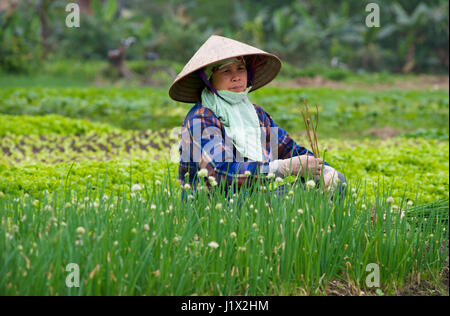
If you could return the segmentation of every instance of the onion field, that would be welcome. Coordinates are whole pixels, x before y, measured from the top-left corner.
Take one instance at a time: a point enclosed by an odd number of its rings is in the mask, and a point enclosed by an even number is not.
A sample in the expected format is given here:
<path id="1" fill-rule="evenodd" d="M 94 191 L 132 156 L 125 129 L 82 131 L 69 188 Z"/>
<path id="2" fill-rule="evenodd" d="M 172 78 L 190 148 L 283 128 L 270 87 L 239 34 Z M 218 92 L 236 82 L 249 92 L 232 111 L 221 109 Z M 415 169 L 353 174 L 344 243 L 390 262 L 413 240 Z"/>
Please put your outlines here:
<path id="1" fill-rule="evenodd" d="M 174 102 L 169 97 L 166 89 L 118 87 L 0 87 L 0 295 L 355 295 L 448 294 L 449 91 L 441 89 L 366 89 L 314 87 L 284 87 L 271 85 L 251 94 L 251 101 L 259 105 L 300 144 L 308 147 L 301 115 L 302 98 L 318 105 L 320 121 L 318 130 L 319 146 L 329 164 L 347 177 L 346 197 L 331 199 L 331 192 L 291 184 L 292 178 L 271 182 L 250 192 L 239 192 L 230 198 L 224 196 L 221 184 L 207 192 L 206 184 L 182 202 L 178 180 L 178 147 L 180 127 L 185 116 L 193 105 Z M 270 192 L 279 185 L 287 185 L 286 195 L 278 196 Z"/>

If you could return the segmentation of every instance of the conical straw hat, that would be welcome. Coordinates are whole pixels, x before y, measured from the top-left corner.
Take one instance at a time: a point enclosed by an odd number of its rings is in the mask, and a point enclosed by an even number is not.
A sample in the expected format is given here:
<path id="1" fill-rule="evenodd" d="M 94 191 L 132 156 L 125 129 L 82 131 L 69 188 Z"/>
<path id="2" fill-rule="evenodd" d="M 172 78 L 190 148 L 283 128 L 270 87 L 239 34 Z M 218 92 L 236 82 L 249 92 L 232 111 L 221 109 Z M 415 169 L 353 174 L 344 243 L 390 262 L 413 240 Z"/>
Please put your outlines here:
<path id="1" fill-rule="evenodd" d="M 194 103 L 200 100 L 201 92 L 205 85 L 201 78 L 196 72 L 204 67 L 219 61 L 240 56 L 245 56 L 246 60 L 249 60 L 250 56 L 257 56 L 259 66 L 255 68 L 254 79 L 251 92 L 267 84 L 274 79 L 281 69 L 281 62 L 279 58 L 274 55 L 235 40 L 220 36 L 212 35 L 199 49 L 189 61 L 175 79 L 169 90 L 169 94 L 172 99 L 183 102 Z"/>

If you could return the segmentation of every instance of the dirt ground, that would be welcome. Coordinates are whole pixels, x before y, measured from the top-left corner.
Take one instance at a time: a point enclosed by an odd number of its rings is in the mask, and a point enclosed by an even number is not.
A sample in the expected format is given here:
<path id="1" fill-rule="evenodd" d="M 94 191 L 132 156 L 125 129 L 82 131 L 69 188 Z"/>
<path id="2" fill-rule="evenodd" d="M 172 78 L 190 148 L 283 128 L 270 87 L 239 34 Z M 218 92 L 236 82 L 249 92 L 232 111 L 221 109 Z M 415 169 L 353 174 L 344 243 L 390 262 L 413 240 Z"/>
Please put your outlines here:
<path id="1" fill-rule="evenodd" d="M 431 282 L 427 280 L 420 280 L 420 278 L 413 280 L 411 280 L 401 288 L 396 291 L 392 296 L 449 296 L 449 268 L 447 265 L 441 272 L 439 276 L 438 276 L 441 281 L 441 284 L 437 286 L 436 282 Z M 346 282 L 333 280 L 329 283 L 326 290 L 326 296 L 378 296 L 379 294 L 374 290 L 362 291 L 355 286 Z"/>
<path id="2" fill-rule="evenodd" d="M 360 132 L 360 136 L 371 139 L 376 140 L 385 140 L 397 137 L 400 134 L 404 132 L 404 130 L 394 128 L 387 126 L 388 127 L 376 128 L 371 128 Z M 289 134 L 292 138 L 300 144 L 304 145 L 309 144 L 307 136 L 305 131 L 297 131 Z M 344 139 L 354 139 L 355 133 L 347 135 L 340 135 Z M 328 150 L 334 149 L 333 147 L 329 145 Z M 357 146 L 357 142 L 353 145 Z"/>
<path id="3" fill-rule="evenodd" d="M 427 75 L 420 75 L 413 79 L 398 79 L 393 82 L 395 83 L 385 83 L 381 82 L 375 83 L 349 83 L 329 80 L 319 76 L 311 78 L 307 77 L 301 77 L 285 82 L 278 82 L 276 81 L 270 84 L 278 87 L 286 87 L 290 88 L 303 87 L 325 87 L 337 89 L 358 89 L 383 90 L 387 90 L 395 88 L 402 90 L 445 90 L 449 91 L 449 76 Z"/>

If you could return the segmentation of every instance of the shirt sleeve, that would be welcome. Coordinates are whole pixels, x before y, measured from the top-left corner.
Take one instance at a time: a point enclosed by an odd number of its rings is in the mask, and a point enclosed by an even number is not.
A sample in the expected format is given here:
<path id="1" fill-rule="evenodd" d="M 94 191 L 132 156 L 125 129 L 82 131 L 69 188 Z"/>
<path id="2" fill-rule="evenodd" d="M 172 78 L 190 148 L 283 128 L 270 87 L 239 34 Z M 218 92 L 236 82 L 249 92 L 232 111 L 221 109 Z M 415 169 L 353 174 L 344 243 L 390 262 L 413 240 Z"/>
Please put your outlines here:
<path id="1" fill-rule="evenodd" d="M 200 169 L 207 169 L 208 175 L 214 177 L 218 182 L 225 181 L 229 186 L 235 181 L 239 187 L 248 181 L 252 182 L 257 179 L 257 175 L 267 175 L 269 172 L 269 162 L 245 161 L 237 161 L 236 156 L 233 151 L 234 146 L 231 140 L 225 139 L 225 132 L 221 123 L 214 115 L 206 113 L 211 110 L 205 110 L 204 115 L 196 115 L 193 119 L 189 120 L 189 129 L 191 134 L 193 146 L 193 150 L 199 152 L 199 159 L 198 163 Z"/>

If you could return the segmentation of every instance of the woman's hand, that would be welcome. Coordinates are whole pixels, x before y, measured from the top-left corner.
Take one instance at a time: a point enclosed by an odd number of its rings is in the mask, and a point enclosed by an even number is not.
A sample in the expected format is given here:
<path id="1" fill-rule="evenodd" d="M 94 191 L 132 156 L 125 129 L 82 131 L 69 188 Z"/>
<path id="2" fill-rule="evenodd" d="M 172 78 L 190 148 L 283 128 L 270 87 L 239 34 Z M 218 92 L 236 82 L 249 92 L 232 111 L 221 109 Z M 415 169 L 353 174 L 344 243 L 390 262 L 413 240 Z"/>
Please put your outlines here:
<path id="1" fill-rule="evenodd" d="M 336 187 L 338 183 L 339 180 L 337 171 L 330 167 L 325 167 L 324 170 L 323 175 L 323 179 L 325 187 L 327 187 L 327 188 L 331 186 Z"/>
<path id="2" fill-rule="evenodd" d="M 321 172 L 323 164 L 323 160 L 320 158 L 316 158 L 312 156 L 306 155 L 300 155 L 302 156 L 297 156 L 287 159 L 279 160 L 279 166 L 276 174 L 284 177 L 288 175 L 298 175 L 300 174 L 303 178 L 315 176 L 319 176 Z"/>
<path id="3" fill-rule="evenodd" d="M 305 178 L 315 178 L 315 176 L 320 176 L 322 168 L 323 168 L 323 159 L 321 158 L 316 158 L 313 156 L 305 155 L 301 155 L 300 158 L 302 166 L 302 177 Z"/>

